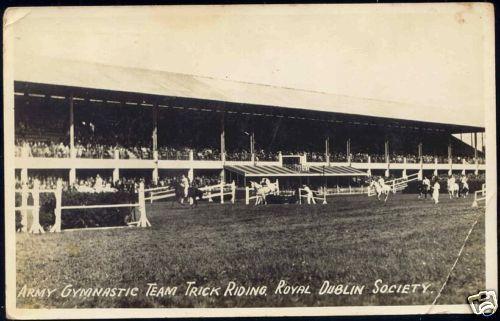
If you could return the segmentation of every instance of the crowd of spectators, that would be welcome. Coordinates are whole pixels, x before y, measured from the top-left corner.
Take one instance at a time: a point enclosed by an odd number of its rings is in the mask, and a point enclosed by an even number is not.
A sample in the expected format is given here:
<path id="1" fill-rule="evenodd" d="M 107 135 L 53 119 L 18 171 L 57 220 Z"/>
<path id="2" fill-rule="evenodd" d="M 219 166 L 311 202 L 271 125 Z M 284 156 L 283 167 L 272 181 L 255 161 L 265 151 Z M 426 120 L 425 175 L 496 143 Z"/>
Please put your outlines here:
<path id="1" fill-rule="evenodd" d="M 17 139 L 15 143 L 15 157 L 41 157 L 64 158 L 70 156 L 70 150 L 69 146 L 61 142 L 57 143 L 52 141 L 28 141 L 21 139 Z"/>
<path id="2" fill-rule="evenodd" d="M 117 152 L 120 159 L 153 159 L 152 148 L 144 144 L 136 145 L 105 144 L 97 141 L 93 143 L 79 141 L 75 145 L 75 153 L 77 158 L 114 159 Z M 16 139 L 15 153 L 16 157 L 42 157 L 65 158 L 70 157 L 70 147 L 62 142 L 46 141 L 32 141 L 21 139 Z M 213 148 L 192 149 L 186 146 L 177 147 L 159 146 L 158 151 L 158 159 L 169 160 L 189 160 L 192 150 L 194 160 L 221 160 L 220 149 Z M 351 162 L 366 163 L 370 157 L 372 163 L 386 163 L 385 155 L 358 152 L 351 154 Z M 407 163 L 420 163 L 419 157 L 415 154 L 404 154 L 392 153 L 389 157 L 391 163 L 403 163 L 405 159 Z M 247 149 L 226 152 L 226 160 L 233 161 L 251 161 L 251 154 Z M 272 152 L 261 150 L 256 150 L 255 155 L 255 161 L 278 161 L 278 152 Z M 437 157 L 438 163 L 448 163 L 448 157 L 443 155 L 422 155 L 422 163 L 434 163 Z M 325 153 L 311 151 L 306 153 L 309 162 L 326 162 Z M 348 162 L 347 153 L 340 152 L 330 153 L 330 162 Z M 464 161 L 469 164 L 474 164 L 474 156 L 453 156 L 453 163 L 460 163 Z M 283 151 L 283 155 L 302 155 L 306 152 L 292 151 Z M 484 158 L 478 156 L 478 163 L 484 164 Z"/>
<path id="3" fill-rule="evenodd" d="M 57 181 L 61 179 L 63 191 L 76 191 L 84 193 L 114 192 L 119 191 L 124 191 L 136 193 L 141 182 L 145 184 L 145 188 L 173 186 L 181 181 L 181 176 L 164 176 L 159 178 L 157 184 L 151 181 L 138 176 L 132 177 L 122 177 L 113 183 L 112 177 L 101 176 L 98 174 L 95 176 L 91 176 L 83 178 L 77 179 L 75 183 L 70 185 L 67 179 L 60 176 L 50 175 L 33 175 L 28 178 L 27 185 L 29 189 L 33 188 L 35 179 L 39 179 L 40 189 L 54 190 L 57 186 Z M 220 183 L 220 179 L 218 175 L 196 175 L 193 180 L 193 185 L 197 187 L 201 187 L 209 185 L 214 185 Z M 20 178 L 16 176 L 15 183 L 15 189 L 22 189 L 22 183 Z"/>

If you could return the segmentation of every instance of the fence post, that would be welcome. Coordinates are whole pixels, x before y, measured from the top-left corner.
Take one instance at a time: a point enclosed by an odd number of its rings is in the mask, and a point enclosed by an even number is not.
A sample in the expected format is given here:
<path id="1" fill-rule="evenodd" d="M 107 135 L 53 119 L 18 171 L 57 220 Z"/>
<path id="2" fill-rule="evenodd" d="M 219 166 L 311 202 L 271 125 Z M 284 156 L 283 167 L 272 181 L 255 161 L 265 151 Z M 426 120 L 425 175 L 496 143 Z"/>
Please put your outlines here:
<path id="1" fill-rule="evenodd" d="M 248 205 L 249 205 L 249 198 L 250 196 L 249 193 L 250 195 L 249 191 L 249 187 L 245 186 L 245 204 Z"/>
<path id="2" fill-rule="evenodd" d="M 221 180 L 220 187 L 220 203 L 223 204 L 224 204 L 224 184 Z"/>
<path id="3" fill-rule="evenodd" d="M 144 184 L 142 181 L 139 185 L 138 196 L 138 200 L 139 204 L 138 204 L 140 216 L 138 223 L 138 227 L 150 227 L 151 225 L 148 219 L 147 218 L 145 202 L 145 197 Z"/>
<path id="4" fill-rule="evenodd" d="M 396 193 L 395 178 L 392 182 L 392 184 L 393 194 L 397 194 Z"/>
<path id="5" fill-rule="evenodd" d="M 298 191 L 299 199 L 299 204 L 302 204 L 302 200 L 301 189 L 300 187 Z"/>
<path id="6" fill-rule="evenodd" d="M 213 202 L 212 195 L 212 188 L 213 187 L 209 186 L 208 191 L 208 200 L 209 202 Z"/>
<path id="7" fill-rule="evenodd" d="M 33 203 L 33 213 L 32 211 L 33 220 L 31 228 L 29 232 L 35 234 L 42 234 L 45 232 L 40 224 L 39 219 L 40 200 L 39 185 L 40 183 L 38 179 L 35 179 L 34 184 L 33 191 L 32 189 Z"/>
<path id="8" fill-rule="evenodd" d="M 326 197 L 326 187 L 323 191 L 323 204 L 327 204 Z"/>
<path id="9" fill-rule="evenodd" d="M 279 181 L 277 178 L 275 184 L 277 188 L 276 189 L 276 195 L 279 195 L 280 194 Z"/>
<path id="10" fill-rule="evenodd" d="M 236 189 L 235 181 L 233 180 L 231 184 L 231 202 L 234 204 L 235 203 Z"/>
<path id="11" fill-rule="evenodd" d="M 21 222 L 22 226 L 21 231 L 23 232 L 27 232 L 28 230 L 28 208 L 27 210 L 28 202 L 28 187 L 26 182 L 25 181 L 22 183 L 21 202 Z"/>
<path id="12" fill-rule="evenodd" d="M 54 233 L 55 232 L 61 232 L 61 227 L 62 223 L 61 219 L 62 211 L 61 207 L 62 205 L 62 181 L 58 178 L 56 185 L 55 197 L 55 201 L 56 203 L 54 212 L 55 216 L 55 222 L 51 229 L 50 228 L 50 232 Z"/>

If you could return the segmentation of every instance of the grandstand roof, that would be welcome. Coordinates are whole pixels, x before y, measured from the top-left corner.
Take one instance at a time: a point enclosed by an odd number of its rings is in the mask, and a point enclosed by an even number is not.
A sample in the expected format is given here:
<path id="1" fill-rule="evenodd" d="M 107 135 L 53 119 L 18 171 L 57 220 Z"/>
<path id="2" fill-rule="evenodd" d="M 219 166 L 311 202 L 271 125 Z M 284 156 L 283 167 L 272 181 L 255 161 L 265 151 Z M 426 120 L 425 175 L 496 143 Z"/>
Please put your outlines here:
<path id="1" fill-rule="evenodd" d="M 449 132 L 465 132 L 482 131 L 484 128 L 467 124 L 454 124 L 439 121 L 436 117 L 435 108 L 421 108 L 402 103 L 359 98 L 312 91 L 233 81 L 161 71 L 156 71 L 107 65 L 77 61 L 63 60 L 50 58 L 39 58 L 35 60 L 28 60 L 22 64 L 17 64 L 14 73 L 14 78 L 17 83 L 29 83 L 70 87 L 75 88 L 122 92 L 146 95 L 199 99 L 211 101 L 272 107 L 280 107 L 290 109 L 343 114 L 347 116 L 386 118 L 389 109 L 392 119 L 430 124 L 447 127 Z M 447 114 L 444 106 L 442 114 Z M 20 90 L 17 85 L 15 91 Z"/>

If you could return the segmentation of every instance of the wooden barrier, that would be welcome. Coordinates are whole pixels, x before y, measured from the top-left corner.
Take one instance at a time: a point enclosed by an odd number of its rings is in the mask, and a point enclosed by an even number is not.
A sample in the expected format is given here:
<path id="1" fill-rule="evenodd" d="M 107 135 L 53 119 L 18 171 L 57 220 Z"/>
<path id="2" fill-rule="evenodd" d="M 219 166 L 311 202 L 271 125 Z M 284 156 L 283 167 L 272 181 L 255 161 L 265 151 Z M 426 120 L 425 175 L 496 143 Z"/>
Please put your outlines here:
<path id="1" fill-rule="evenodd" d="M 399 191 L 403 190 L 407 187 L 409 182 L 419 180 L 420 175 L 419 173 L 415 173 L 415 174 L 405 176 L 391 180 L 386 181 L 385 184 L 390 186 L 392 191 L 394 195 L 395 194 Z M 367 190 L 367 196 L 372 196 L 376 195 L 375 189 L 374 187 L 372 188 L 368 187 Z"/>
<path id="2" fill-rule="evenodd" d="M 56 190 L 40 189 L 40 183 L 38 179 L 34 180 L 33 188 L 29 189 L 26 183 L 23 183 L 21 189 L 15 189 L 15 193 L 21 193 L 21 206 L 13 208 L 15 211 L 19 211 L 21 214 L 21 225 L 20 232 L 27 232 L 35 234 L 41 234 L 45 233 L 40 223 L 39 215 L 40 211 L 40 193 L 52 193 Z M 28 230 L 28 219 L 29 211 L 31 211 L 32 217 L 32 225 Z M 33 205 L 29 206 L 28 203 L 28 199 L 30 194 L 32 195 Z"/>
<path id="3" fill-rule="evenodd" d="M 475 208 L 479 206 L 479 202 L 486 202 L 486 187 L 484 183 L 482 186 L 482 189 L 474 192 L 474 199 L 472 204 L 472 208 L 473 206 Z"/>
<path id="4" fill-rule="evenodd" d="M 209 202 L 213 202 L 213 198 L 220 197 L 220 203 L 224 205 L 224 195 L 231 195 L 231 203 L 234 204 L 236 197 L 236 185 L 234 181 L 231 183 L 226 183 L 228 184 L 222 182 L 218 184 L 209 186 L 205 186 L 198 189 L 204 192 L 203 199 L 208 199 Z"/>
<path id="5" fill-rule="evenodd" d="M 316 196 L 311 196 L 314 200 L 318 200 L 322 201 L 322 204 L 327 204 L 326 197 L 326 191 L 324 190 L 322 191 L 313 191 L 312 190 L 313 194 L 315 193 L 323 196 L 320 197 Z M 306 194 L 308 193 L 306 189 L 299 188 L 299 204 L 302 204 L 302 198 L 304 198 L 308 199 L 310 197 Z M 307 193 L 304 195 L 301 193 L 303 192 Z"/>
<path id="6" fill-rule="evenodd" d="M 151 225 L 147 217 L 145 202 L 145 196 L 144 183 L 140 182 L 138 193 L 138 203 L 128 204 L 109 204 L 87 205 L 80 205 L 62 206 L 62 182 L 58 181 L 56 189 L 56 196 L 55 219 L 55 224 L 51 227 L 50 232 L 61 232 L 62 228 L 61 223 L 62 222 L 61 217 L 63 210 L 87 209 L 102 208 L 113 208 L 136 207 L 138 208 L 140 215 L 139 220 L 134 222 L 130 222 L 126 225 L 130 226 L 143 227 L 150 227 Z M 88 228 L 82 228 L 70 229 L 73 230 L 102 229 L 102 227 L 92 227 Z M 117 226 L 115 227 L 106 227 L 109 228 L 121 228 L 124 226 Z"/>

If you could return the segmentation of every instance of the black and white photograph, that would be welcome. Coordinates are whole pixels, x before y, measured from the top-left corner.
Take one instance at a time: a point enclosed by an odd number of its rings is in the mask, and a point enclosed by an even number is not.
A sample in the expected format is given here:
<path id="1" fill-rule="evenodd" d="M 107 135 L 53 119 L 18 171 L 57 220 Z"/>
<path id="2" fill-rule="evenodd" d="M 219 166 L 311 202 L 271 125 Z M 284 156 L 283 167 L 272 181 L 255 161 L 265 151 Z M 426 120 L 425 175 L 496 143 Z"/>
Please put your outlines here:
<path id="1" fill-rule="evenodd" d="M 497 309 L 496 127 L 493 5 L 484 3 L 421 4 L 108 6 L 100 7 L 11 7 L 4 13 L 4 134 L 6 293 L 8 317 L 29 319 L 86 318 L 380 315 L 449 313 L 492 315 Z"/>

